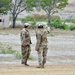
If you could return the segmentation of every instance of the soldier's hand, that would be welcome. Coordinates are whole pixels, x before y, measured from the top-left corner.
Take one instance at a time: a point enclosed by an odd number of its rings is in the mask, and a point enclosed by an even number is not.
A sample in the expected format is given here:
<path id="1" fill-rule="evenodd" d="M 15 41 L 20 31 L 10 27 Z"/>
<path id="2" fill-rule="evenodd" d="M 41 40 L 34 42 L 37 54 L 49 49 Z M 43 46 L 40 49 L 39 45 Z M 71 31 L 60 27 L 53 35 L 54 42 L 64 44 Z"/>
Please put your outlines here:
<path id="1" fill-rule="evenodd" d="M 31 40 L 30 43 L 31 44 L 32 44 Z"/>
<path id="2" fill-rule="evenodd" d="M 40 49 L 38 48 L 34 49 L 37 51 Z"/>

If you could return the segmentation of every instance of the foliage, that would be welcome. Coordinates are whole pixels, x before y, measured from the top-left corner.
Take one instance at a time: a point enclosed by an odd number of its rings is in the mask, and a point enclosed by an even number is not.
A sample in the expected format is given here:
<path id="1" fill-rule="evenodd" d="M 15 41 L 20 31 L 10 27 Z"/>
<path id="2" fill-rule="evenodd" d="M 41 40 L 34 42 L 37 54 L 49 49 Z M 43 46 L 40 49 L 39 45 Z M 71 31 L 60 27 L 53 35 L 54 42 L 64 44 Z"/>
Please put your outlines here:
<path id="1" fill-rule="evenodd" d="M 32 17 L 37 21 L 47 21 L 47 15 L 46 15 L 34 14 Z"/>
<path id="2" fill-rule="evenodd" d="M 60 9 L 64 9 L 62 8 L 66 7 L 67 3 L 68 5 L 68 0 L 39 0 L 39 7 L 45 11 L 47 13 L 48 17 L 48 25 L 50 25 L 51 20 L 50 22 L 51 16 L 51 15 L 57 12 L 59 8 Z"/>
<path id="3" fill-rule="evenodd" d="M 6 14 L 11 8 L 11 1 L 13 0 L 0 0 L 0 13 Z"/>
<path id="4" fill-rule="evenodd" d="M 63 30 L 69 29 L 69 26 L 64 23 L 65 24 L 62 24 L 58 27 L 61 29 L 65 29 Z"/>
<path id="5" fill-rule="evenodd" d="M 2 48 L 1 49 L 0 53 L 4 54 L 8 54 L 6 53 L 11 54 L 12 54 L 16 51 L 11 49 L 13 48 L 9 47 L 11 46 L 7 46 Z"/>
<path id="6" fill-rule="evenodd" d="M 75 25 L 71 25 L 70 28 L 70 30 L 75 30 Z"/>
<path id="7" fill-rule="evenodd" d="M 22 55 L 20 51 L 15 51 L 14 54 L 15 55 L 17 59 L 21 59 L 22 57 Z"/>
<path id="8" fill-rule="evenodd" d="M 37 21 L 46 21 L 44 22 L 48 21 L 45 19 L 47 19 L 47 15 L 43 15 L 35 14 L 32 16 L 28 16 L 24 18 L 21 20 L 23 24 L 24 23 L 30 21 L 34 22 Z"/>
<path id="9" fill-rule="evenodd" d="M 29 21 L 33 21 L 33 18 L 30 16 L 28 16 L 26 17 L 21 20 L 23 24 L 24 23 Z"/>
<path id="10" fill-rule="evenodd" d="M 61 20 L 57 18 L 58 19 L 54 18 L 51 23 L 51 26 L 54 26 L 55 28 L 59 28 L 62 23 L 62 21 Z"/>
<path id="11" fill-rule="evenodd" d="M 13 50 L 11 46 L 7 45 L 4 47 L 3 48 L 1 44 L 0 47 L 0 54 L 11 54 L 15 55 L 16 59 L 21 59 L 22 57 L 21 51 L 19 50 Z M 33 56 L 31 54 L 29 58 L 31 60 L 33 60 Z"/>
<path id="12" fill-rule="evenodd" d="M 54 21 L 56 19 L 60 19 L 60 17 L 58 16 L 52 16 L 51 19 L 51 21 Z"/>
<path id="13" fill-rule="evenodd" d="M 34 60 L 34 58 L 31 54 L 29 57 L 30 60 Z"/>
<path id="14" fill-rule="evenodd" d="M 33 30 L 36 26 L 36 23 L 35 18 L 33 22 L 31 22 L 31 26 Z"/>
<path id="15" fill-rule="evenodd" d="M 13 22 L 13 26 L 11 27 L 15 28 L 15 22 L 17 18 L 18 15 L 25 10 L 28 11 L 28 12 L 33 10 L 33 7 L 36 7 L 36 0 L 31 1 L 33 0 L 14 0 L 12 3 L 12 10 Z"/>
<path id="16" fill-rule="evenodd" d="M 67 19 L 64 21 L 68 22 L 75 23 L 75 19 Z"/>
<path id="17" fill-rule="evenodd" d="M 58 17 L 53 17 L 51 20 L 51 26 L 56 28 L 65 29 L 63 30 L 68 29 L 69 29 L 69 26 L 64 23 L 66 22 L 62 23 L 64 22 Z"/>

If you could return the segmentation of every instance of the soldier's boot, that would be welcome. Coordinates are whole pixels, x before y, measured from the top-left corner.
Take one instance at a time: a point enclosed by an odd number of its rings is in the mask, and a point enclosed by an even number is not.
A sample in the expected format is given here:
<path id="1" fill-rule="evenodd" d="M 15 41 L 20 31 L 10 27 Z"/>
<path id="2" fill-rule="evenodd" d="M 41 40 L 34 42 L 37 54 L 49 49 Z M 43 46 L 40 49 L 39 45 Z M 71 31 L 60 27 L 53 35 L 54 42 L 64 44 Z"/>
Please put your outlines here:
<path id="1" fill-rule="evenodd" d="M 21 63 L 22 64 L 24 64 L 23 60 Z"/>
<path id="2" fill-rule="evenodd" d="M 42 68 L 44 68 L 44 64 L 46 63 L 42 62 L 41 67 Z"/>
<path id="3" fill-rule="evenodd" d="M 24 62 L 22 58 L 21 64 L 24 64 Z"/>
<path id="4" fill-rule="evenodd" d="M 38 67 L 37 65 L 37 68 L 41 68 L 41 64 L 40 63 Z"/>
<path id="5" fill-rule="evenodd" d="M 27 64 L 27 60 L 25 63 L 26 66 L 30 66 Z"/>
<path id="6" fill-rule="evenodd" d="M 27 63 L 24 65 L 29 66 Z"/>
<path id="7" fill-rule="evenodd" d="M 44 68 L 44 64 L 42 64 L 41 68 Z"/>

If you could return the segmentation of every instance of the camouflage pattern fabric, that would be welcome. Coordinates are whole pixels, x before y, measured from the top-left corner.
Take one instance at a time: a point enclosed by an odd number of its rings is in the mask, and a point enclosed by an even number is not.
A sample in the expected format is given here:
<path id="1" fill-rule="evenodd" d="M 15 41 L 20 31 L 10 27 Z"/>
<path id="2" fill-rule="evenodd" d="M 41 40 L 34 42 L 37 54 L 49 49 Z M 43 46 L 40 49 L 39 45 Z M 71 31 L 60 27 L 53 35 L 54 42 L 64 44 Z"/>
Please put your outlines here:
<path id="1" fill-rule="evenodd" d="M 21 31 L 20 35 L 21 39 L 21 44 L 22 56 L 22 64 L 28 63 L 27 62 L 27 61 L 29 57 L 31 49 L 30 46 L 31 42 L 30 35 L 28 30 L 25 30 L 25 28 Z M 24 43 L 25 45 L 26 46 L 23 45 Z"/>
<path id="2" fill-rule="evenodd" d="M 38 52 L 38 59 L 39 65 L 40 67 L 44 67 L 44 65 L 46 62 L 47 50 L 48 49 L 47 46 L 48 41 L 47 40 L 47 34 L 46 30 L 42 29 L 38 29 L 37 31 L 36 29 L 36 37 L 37 41 L 36 44 L 36 48 L 40 50 L 36 51 Z"/>

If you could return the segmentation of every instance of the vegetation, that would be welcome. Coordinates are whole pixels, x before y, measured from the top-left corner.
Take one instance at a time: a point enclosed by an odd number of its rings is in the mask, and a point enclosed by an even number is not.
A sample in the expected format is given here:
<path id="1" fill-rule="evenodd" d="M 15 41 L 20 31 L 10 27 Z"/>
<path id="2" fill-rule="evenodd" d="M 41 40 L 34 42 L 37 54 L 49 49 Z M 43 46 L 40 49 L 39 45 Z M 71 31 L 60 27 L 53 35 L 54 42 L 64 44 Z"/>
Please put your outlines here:
<path id="1" fill-rule="evenodd" d="M 15 23 L 18 15 L 25 10 L 27 11 L 32 11 L 34 6 L 37 9 L 41 10 L 42 8 L 47 13 L 48 25 L 50 25 L 51 22 L 51 15 L 57 12 L 56 11 L 58 11 L 58 9 L 61 9 L 67 6 L 66 5 L 68 4 L 68 0 L 14 0 L 11 2 L 11 0 L 8 0 L 8 5 L 7 6 L 4 5 L 7 3 L 7 0 L 0 0 L 5 2 L 3 2 L 3 5 L 2 6 L 4 6 L 3 11 L 5 11 L 6 9 L 4 9 L 5 7 L 7 7 L 7 9 L 11 8 L 12 10 L 11 9 L 12 17 L 13 17 L 13 20 L 12 20 L 13 22 L 12 23 L 13 23 L 13 26 L 12 27 L 15 28 Z M 43 21 L 41 20 L 42 16 L 39 17 L 39 18 L 37 18 L 39 21 Z M 9 3 L 10 2 L 10 3 Z M 5 4 L 4 3 L 5 3 Z M 8 6 L 9 5 L 9 6 Z M 39 8 L 40 8 L 40 9 Z M 2 10 L 1 10 L 2 11 Z M 8 10 L 7 10 L 8 11 Z M 36 17 L 37 17 L 37 16 Z"/>
<path id="2" fill-rule="evenodd" d="M 36 7 L 35 0 L 31 1 L 33 0 L 14 0 L 12 3 L 12 12 L 13 22 L 13 26 L 11 27 L 15 28 L 15 23 L 18 15 L 25 10 L 27 11 L 31 11 L 33 7 Z"/>
<path id="3" fill-rule="evenodd" d="M 19 50 L 13 50 L 11 46 L 8 45 L 4 47 L 0 46 L 0 54 L 11 54 L 15 55 L 16 59 L 21 59 L 22 57 L 21 51 Z M 33 56 L 31 54 L 29 58 L 31 60 L 33 60 Z"/>
<path id="4" fill-rule="evenodd" d="M 0 13 L 5 14 L 10 10 L 11 10 L 11 1 L 13 0 L 0 0 Z"/>
<path id="5" fill-rule="evenodd" d="M 65 22 L 75 23 L 75 19 L 69 18 L 71 19 L 66 19 Z"/>
<path id="6" fill-rule="evenodd" d="M 70 30 L 75 30 L 75 25 L 71 25 L 70 28 Z"/>
<path id="7" fill-rule="evenodd" d="M 47 15 L 43 15 L 35 14 L 32 16 L 28 16 L 24 18 L 21 20 L 23 24 L 24 23 L 30 21 L 34 22 L 38 22 L 42 21 L 47 22 Z"/>
<path id="8" fill-rule="evenodd" d="M 59 8 L 60 9 L 64 9 L 62 8 L 66 7 L 67 3 L 68 5 L 68 0 L 40 0 L 38 1 L 39 3 L 39 7 L 42 9 L 47 13 L 48 17 L 48 25 L 50 25 L 51 21 L 51 15 L 57 12 Z"/>
<path id="9" fill-rule="evenodd" d="M 66 30 L 67 28 L 68 30 L 75 30 L 75 25 L 68 25 L 66 24 L 66 21 L 60 19 L 60 17 L 59 16 L 53 16 L 53 17 L 51 17 L 51 27 L 62 29 Z M 31 25 L 32 26 L 32 28 L 35 28 L 36 27 L 36 22 L 40 22 L 39 20 L 43 21 L 43 22 L 47 22 L 46 18 L 47 19 L 47 15 L 40 15 L 38 16 L 38 14 L 35 15 L 34 16 L 28 16 L 20 21 L 22 21 L 22 23 L 25 23 L 25 22 L 30 22 Z M 42 17 L 41 16 L 42 16 Z M 41 18 L 40 18 L 41 17 Z"/>
<path id="10" fill-rule="evenodd" d="M 6 53 L 11 54 L 12 54 L 16 51 L 15 50 L 11 50 L 13 49 L 8 45 L 3 47 L 1 45 L 0 49 L 0 53 L 4 54 L 8 54 Z"/>

